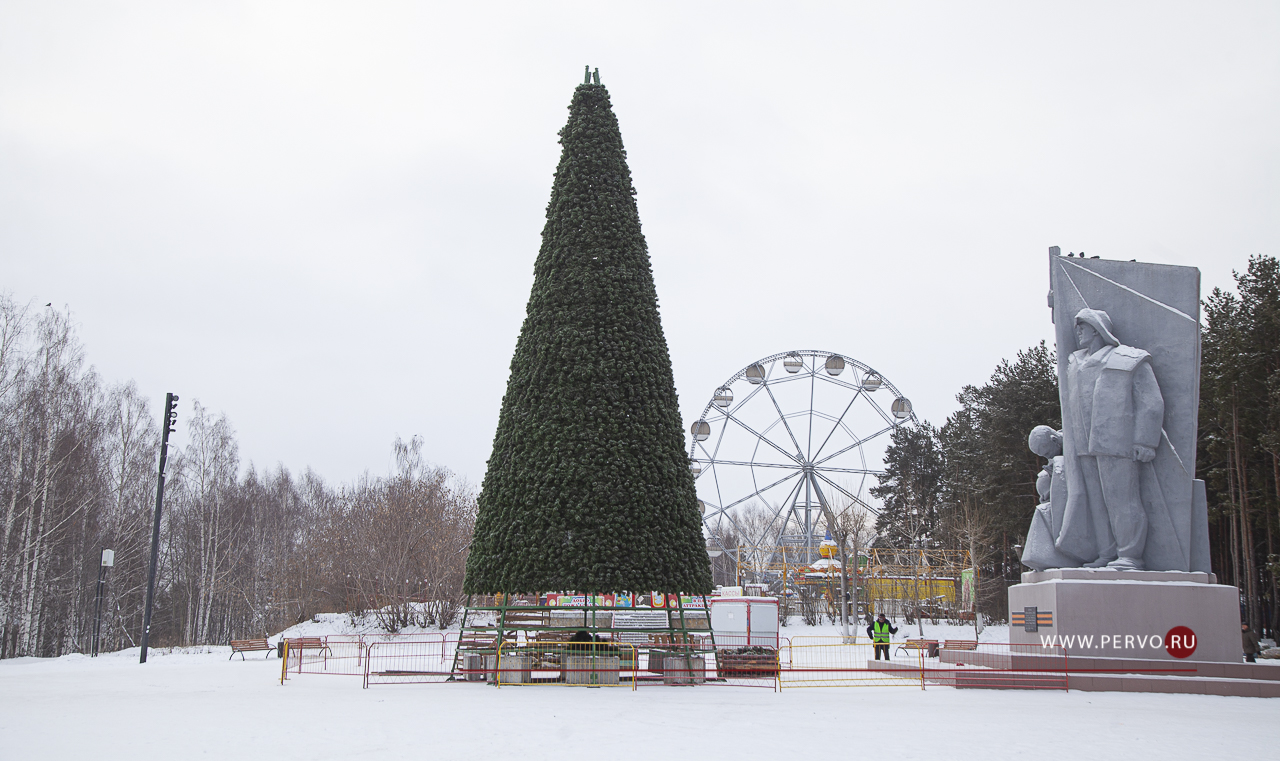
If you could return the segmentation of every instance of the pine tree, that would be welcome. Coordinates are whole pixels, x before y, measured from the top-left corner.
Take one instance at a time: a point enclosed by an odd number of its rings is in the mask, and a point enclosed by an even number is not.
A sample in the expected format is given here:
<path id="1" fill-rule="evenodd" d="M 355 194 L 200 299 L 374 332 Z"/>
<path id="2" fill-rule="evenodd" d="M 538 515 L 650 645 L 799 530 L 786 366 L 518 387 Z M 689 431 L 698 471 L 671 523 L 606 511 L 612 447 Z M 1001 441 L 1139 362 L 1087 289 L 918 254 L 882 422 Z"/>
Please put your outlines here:
<path id="1" fill-rule="evenodd" d="M 1206 481 L 1213 569 L 1224 582 L 1239 586 L 1244 603 L 1243 616 L 1256 630 L 1275 632 L 1280 620 L 1275 601 L 1279 592 L 1280 556 L 1276 551 L 1280 532 L 1280 261 L 1271 256 L 1251 256 L 1246 272 L 1234 272 L 1237 294 L 1215 288 L 1204 302 L 1197 475 Z"/>
<path id="2" fill-rule="evenodd" d="M 885 454 L 885 474 L 879 478 L 880 483 L 871 489 L 871 493 L 882 501 L 882 508 L 876 523 L 876 546 L 898 548 L 934 548 L 940 545 L 936 535 L 939 507 L 943 496 L 946 464 L 937 429 L 925 422 L 917 426 L 900 426 L 891 433 L 891 443 Z"/>
<path id="3" fill-rule="evenodd" d="M 986 383 L 980 386 L 966 385 L 956 397 L 962 407 L 947 419 L 939 432 L 949 471 L 946 501 L 954 505 L 963 502 L 965 495 L 980 499 L 996 530 L 1014 538 L 1010 543 L 1021 542 L 1038 500 L 1035 488 L 1036 476 L 1045 462 L 1029 450 L 1027 437 L 1033 427 L 1044 424 L 1061 430 L 1061 414 L 1056 372 L 1056 355 L 1043 342 L 1018 352 L 1015 361 L 1002 360 Z"/>
<path id="4" fill-rule="evenodd" d="M 689 471 L 670 358 L 661 325 L 654 283 L 618 124 L 606 88 L 598 83 L 577 86 L 560 139 L 563 151 L 555 176 L 526 316 L 510 367 L 510 376 L 481 493 L 464 588 L 467 593 L 526 592 L 569 590 L 587 593 L 623 591 L 710 592 L 711 578 L 692 475 Z"/>

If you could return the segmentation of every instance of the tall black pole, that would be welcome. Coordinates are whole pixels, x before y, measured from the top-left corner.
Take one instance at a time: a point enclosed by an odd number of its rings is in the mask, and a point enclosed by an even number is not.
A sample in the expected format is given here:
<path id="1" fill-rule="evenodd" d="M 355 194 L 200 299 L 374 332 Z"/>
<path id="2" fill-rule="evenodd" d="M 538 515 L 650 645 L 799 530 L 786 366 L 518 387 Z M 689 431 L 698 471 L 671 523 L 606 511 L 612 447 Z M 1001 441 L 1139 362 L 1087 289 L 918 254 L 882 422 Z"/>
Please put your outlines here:
<path id="1" fill-rule="evenodd" d="M 166 398 L 158 472 L 156 503 L 154 515 L 148 581 L 144 617 L 144 628 L 142 633 L 140 663 L 146 663 L 147 658 L 154 594 L 155 581 L 157 572 L 160 533 L 168 439 L 176 423 L 176 404 L 179 398 L 171 393 L 167 393 Z"/>

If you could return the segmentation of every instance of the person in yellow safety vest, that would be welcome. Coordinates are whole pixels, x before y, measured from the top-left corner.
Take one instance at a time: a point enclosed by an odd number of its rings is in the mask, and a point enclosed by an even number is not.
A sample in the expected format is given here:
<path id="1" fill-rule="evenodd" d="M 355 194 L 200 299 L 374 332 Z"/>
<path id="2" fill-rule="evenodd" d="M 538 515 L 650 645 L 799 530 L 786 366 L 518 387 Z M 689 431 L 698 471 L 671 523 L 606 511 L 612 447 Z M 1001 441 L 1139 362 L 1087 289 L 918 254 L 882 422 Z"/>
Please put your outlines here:
<path id="1" fill-rule="evenodd" d="M 882 652 L 886 661 L 890 660 L 890 635 L 897 633 L 898 629 L 891 625 L 884 614 L 880 613 L 875 621 L 867 628 L 867 632 L 874 645 L 875 660 L 879 661 Z"/>

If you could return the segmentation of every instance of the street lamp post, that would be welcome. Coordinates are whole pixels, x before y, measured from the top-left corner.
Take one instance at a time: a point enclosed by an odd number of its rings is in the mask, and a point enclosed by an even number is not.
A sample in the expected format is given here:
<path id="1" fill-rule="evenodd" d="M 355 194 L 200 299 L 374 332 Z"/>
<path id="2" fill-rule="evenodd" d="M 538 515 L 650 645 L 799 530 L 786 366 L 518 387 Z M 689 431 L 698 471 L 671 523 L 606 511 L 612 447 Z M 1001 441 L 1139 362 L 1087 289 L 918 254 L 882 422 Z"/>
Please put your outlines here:
<path id="1" fill-rule="evenodd" d="M 169 434 L 174 431 L 177 420 L 176 408 L 179 397 L 171 393 L 166 393 L 165 412 L 162 424 L 162 438 L 159 459 L 156 504 L 154 514 L 148 580 L 144 614 L 144 625 L 141 638 L 140 663 L 145 664 L 147 659 L 154 594 L 155 580 L 157 572 L 159 545 L 167 453 Z"/>
<path id="2" fill-rule="evenodd" d="M 106 580 L 108 569 L 114 565 L 114 550 L 103 548 L 101 555 L 100 567 L 95 597 L 95 611 L 92 641 L 91 657 L 98 657 L 100 644 L 102 607 L 105 593 Z"/>

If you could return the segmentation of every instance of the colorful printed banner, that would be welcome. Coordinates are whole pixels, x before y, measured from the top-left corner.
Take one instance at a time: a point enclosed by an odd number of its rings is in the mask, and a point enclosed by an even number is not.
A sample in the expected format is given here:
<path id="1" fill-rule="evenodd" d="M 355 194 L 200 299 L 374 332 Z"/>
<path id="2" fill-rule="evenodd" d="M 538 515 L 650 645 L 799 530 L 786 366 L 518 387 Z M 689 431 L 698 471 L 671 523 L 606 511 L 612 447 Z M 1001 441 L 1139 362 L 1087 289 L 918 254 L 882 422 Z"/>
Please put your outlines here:
<path id="1" fill-rule="evenodd" d="M 666 594 L 658 592 L 634 595 L 628 592 L 602 595 L 588 595 L 569 593 L 548 593 L 545 597 L 545 605 L 555 607 L 582 607 L 587 606 L 629 608 L 637 607 L 701 609 L 705 608 L 705 599 L 700 596 Z"/>

